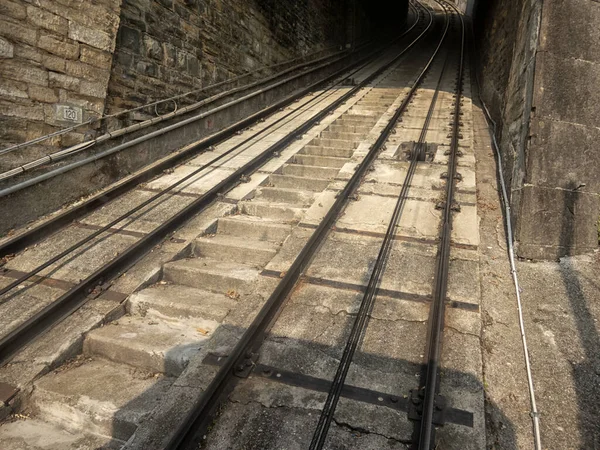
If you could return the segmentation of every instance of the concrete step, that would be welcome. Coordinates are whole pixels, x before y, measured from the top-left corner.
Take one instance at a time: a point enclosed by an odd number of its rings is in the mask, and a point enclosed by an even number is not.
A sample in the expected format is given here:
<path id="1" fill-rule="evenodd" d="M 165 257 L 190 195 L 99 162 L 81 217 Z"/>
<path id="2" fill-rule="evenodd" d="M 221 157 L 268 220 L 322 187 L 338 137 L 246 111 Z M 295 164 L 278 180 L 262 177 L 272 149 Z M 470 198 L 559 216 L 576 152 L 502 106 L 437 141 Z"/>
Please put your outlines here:
<path id="1" fill-rule="evenodd" d="M 126 441 L 134 432 L 141 419 L 159 403 L 174 379 L 161 376 L 155 377 L 126 365 L 98 359 L 84 362 L 80 365 L 74 364 L 62 366 L 60 371 L 47 374 L 34 383 L 35 387 L 31 397 L 32 408 L 40 419 L 77 433 L 83 430 L 89 433 Z"/>
<path id="2" fill-rule="evenodd" d="M 192 258 L 166 263 L 163 267 L 164 280 L 183 285 L 224 294 L 231 293 L 248 294 L 252 289 L 252 285 L 255 281 L 259 272 L 257 268 L 233 262 L 226 262 L 203 258 Z"/>
<path id="3" fill-rule="evenodd" d="M 287 203 L 298 203 L 296 202 L 287 202 L 278 204 L 270 202 L 262 202 L 258 199 L 262 197 L 257 195 L 255 199 L 251 201 L 243 202 L 241 205 L 241 209 L 244 214 L 275 220 L 287 222 L 298 222 L 303 218 L 305 209 L 303 208 L 291 206 Z M 312 193 L 306 193 L 311 195 L 307 196 L 312 198 Z M 293 192 L 302 192 L 293 190 Z"/>
<path id="4" fill-rule="evenodd" d="M 249 239 L 245 235 L 240 236 L 225 234 L 217 234 L 217 235 L 198 238 L 194 241 L 194 254 L 199 257 L 210 258 L 223 261 L 235 261 L 243 264 L 263 266 L 267 264 L 276 254 L 279 248 L 279 244 L 270 241 Z"/>
<path id="5" fill-rule="evenodd" d="M 347 113 L 338 119 L 333 123 L 336 125 L 365 126 L 369 126 L 372 127 L 376 123 L 377 119 L 370 115 L 366 115 L 351 113 Z"/>
<path id="6" fill-rule="evenodd" d="M 336 157 L 349 158 L 354 154 L 354 149 L 333 148 L 331 147 L 312 145 L 306 145 L 300 150 L 299 154 L 313 155 L 318 156 L 325 156 Z"/>
<path id="7" fill-rule="evenodd" d="M 346 140 L 354 142 L 360 142 L 363 136 L 364 135 L 360 133 L 348 132 L 332 131 L 326 130 L 320 133 L 320 137 L 326 139 L 339 139 Z"/>
<path id="8" fill-rule="evenodd" d="M 337 168 L 341 168 L 348 162 L 348 158 L 337 157 L 327 156 L 321 156 L 300 154 L 296 154 L 293 158 L 292 161 L 297 164 L 302 164 L 311 166 L 315 166 Z"/>
<path id="9" fill-rule="evenodd" d="M 351 110 L 355 108 L 360 109 L 373 109 L 384 110 L 390 107 L 390 106 L 392 102 L 367 101 L 361 101 L 354 105 L 353 105 Z"/>
<path id="10" fill-rule="evenodd" d="M 236 216 L 226 217 L 218 219 L 217 229 L 217 233 L 222 234 L 233 235 L 247 239 L 277 242 L 283 242 L 291 232 L 291 226 L 270 220 L 251 216 L 240 215 Z"/>
<path id="11" fill-rule="evenodd" d="M 316 166 L 301 164 L 286 164 L 282 169 L 282 173 L 285 175 L 290 175 L 302 177 L 313 177 L 327 179 L 333 179 L 339 173 L 339 168 L 331 167 L 326 167 Z"/>
<path id="12" fill-rule="evenodd" d="M 272 187 L 260 186 L 256 191 L 255 199 L 259 199 L 272 202 L 284 203 L 297 206 L 310 206 L 314 199 L 315 193 L 312 191 L 287 188 Z"/>
<path id="13" fill-rule="evenodd" d="M 366 95 L 360 100 L 377 101 L 386 101 L 390 103 L 390 104 L 399 96 L 396 94 L 372 94 L 370 93 Z"/>
<path id="14" fill-rule="evenodd" d="M 83 348 L 84 355 L 90 357 L 101 357 L 118 363 L 125 364 L 154 373 L 162 373 L 172 376 L 179 376 L 187 366 L 191 357 L 198 352 L 219 324 L 218 322 L 199 319 L 189 320 L 179 320 L 175 319 L 163 320 L 154 318 L 134 317 L 124 317 L 118 320 L 118 324 L 111 324 L 92 330 L 86 337 Z"/>
<path id="15" fill-rule="evenodd" d="M 127 309 L 130 314 L 144 317 L 157 318 L 190 318 L 216 321 L 221 323 L 231 309 L 237 307 L 237 301 L 225 295 L 182 285 L 172 284 L 157 285 L 141 290 L 131 295 L 128 300 Z"/>
<path id="16" fill-rule="evenodd" d="M 292 188 L 316 192 L 322 191 L 330 184 L 330 180 L 326 179 L 299 177 L 289 175 L 271 174 L 269 177 L 270 184 L 274 187 L 287 188 Z"/>
<path id="17" fill-rule="evenodd" d="M 369 132 L 372 129 L 376 122 L 376 121 L 372 120 L 358 119 L 349 119 L 345 120 L 340 120 L 339 125 L 345 127 L 353 127 L 357 126 L 369 128 Z"/>
<path id="18" fill-rule="evenodd" d="M 349 149 L 353 149 L 357 147 L 358 143 L 351 140 L 337 139 L 316 138 L 310 141 L 310 145 L 320 145 L 328 147 L 340 148 Z"/>
<path id="19" fill-rule="evenodd" d="M 345 125 L 337 124 L 337 120 L 334 124 L 330 125 L 327 129 L 333 132 L 339 132 L 344 133 L 346 132 L 359 134 L 359 135 L 363 136 L 370 132 L 372 126 L 362 125 Z"/>
<path id="20" fill-rule="evenodd" d="M 363 113 L 371 113 L 379 115 L 384 113 L 388 108 L 388 107 L 377 106 L 373 105 L 356 105 L 351 108 L 350 112 Z"/>
<path id="21" fill-rule="evenodd" d="M 0 448 L 3 450 L 119 450 L 126 442 L 114 439 L 108 437 L 78 434 L 74 434 L 67 431 L 56 425 L 31 418 L 27 419 L 13 420 L 3 424 L 0 428 Z"/>

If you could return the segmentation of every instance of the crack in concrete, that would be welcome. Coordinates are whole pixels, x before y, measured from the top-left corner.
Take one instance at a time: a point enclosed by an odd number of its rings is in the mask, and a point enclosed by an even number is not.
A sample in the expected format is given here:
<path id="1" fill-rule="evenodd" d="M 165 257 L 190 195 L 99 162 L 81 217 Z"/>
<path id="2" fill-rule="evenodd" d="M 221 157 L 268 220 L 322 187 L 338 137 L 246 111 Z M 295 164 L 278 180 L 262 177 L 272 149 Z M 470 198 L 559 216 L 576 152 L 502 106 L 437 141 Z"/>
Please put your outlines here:
<path id="1" fill-rule="evenodd" d="M 334 417 L 333 420 L 338 427 L 342 428 L 346 428 L 352 432 L 359 433 L 366 435 L 374 435 L 382 437 L 386 439 L 391 440 L 404 445 L 408 445 L 412 442 L 410 440 L 406 441 L 397 438 L 373 431 L 360 427 L 351 425 L 345 422 L 340 421 Z"/>
<path id="2" fill-rule="evenodd" d="M 321 304 L 310 304 L 299 302 L 295 302 L 294 305 L 300 305 L 310 307 L 321 307 L 329 311 L 332 316 L 336 316 L 345 315 L 349 317 L 355 317 L 356 313 L 354 312 L 350 313 L 346 310 L 340 310 L 336 312 L 331 308 L 325 305 Z M 396 322 L 419 323 L 423 323 L 427 321 L 427 319 L 410 319 L 401 317 L 392 319 L 390 318 L 386 318 L 379 316 L 371 315 L 369 315 L 369 320 L 374 320 L 386 322 Z"/>
<path id="3" fill-rule="evenodd" d="M 453 326 L 447 325 L 446 324 L 446 328 L 447 328 L 454 331 L 455 332 L 462 335 L 467 335 L 474 336 L 478 338 L 480 337 L 479 333 L 475 333 L 467 331 L 464 331 L 460 330 Z"/>
<path id="4" fill-rule="evenodd" d="M 354 426 L 346 422 L 339 420 L 334 417 L 333 420 L 338 427 L 349 430 L 350 432 L 359 433 L 365 435 L 372 435 L 381 437 L 398 443 L 404 445 L 410 445 L 411 441 L 399 439 L 395 437 L 369 430 L 358 426 Z M 292 406 L 280 404 L 267 404 L 262 401 L 254 399 L 249 399 L 245 401 L 242 399 L 234 399 L 230 397 L 229 402 L 234 404 L 238 404 L 246 406 L 253 404 L 257 404 L 264 408 L 283 408 L 293 410 L 314 411 L 314 408 L 297 406 Z"/>
<path id="5" fill-rule="evenodd" d="M 285 345 L 285 340 L 292 341 L 296 341 L 296 339 L 286 336 L 273 336 L 269 338 L 272 341 L 279 344 Z M 339 359 L 329 354 L 324 350 L 317 346 L 308 346 L 329 358 L 339 363 Z M 327 330 L 324 330 L 318 337 L 322 336 Z M 333 349 L 336 347 L 332 346 L 337 344 L 333 344 L 330 348 Z"/>
<path id="6" fill-rule="evenodd" d="M 346 422 L 339 420 L 334 417 L 333 422 L 340 428 L 345 429 L 352 433 L 359 433 L 363 435 L 372 435 L 381 437 L 385 439 L 390 440 L 403 445 L 410 445 L 412 441 L 399 439 L 395 437 L 369 430 L 358 426 L 354 426 Z M 315 411 L 315 408 L 296 406 L 292 406 L 280 404 L 267 404 L 262 401 L 254 399 L 242 400 L 244 399 L 234 399 L 230 397 L 228 402 L 247 406 L 254 404 L 258 405 L 264 408 L 282 408 L 292 410 Z"/>

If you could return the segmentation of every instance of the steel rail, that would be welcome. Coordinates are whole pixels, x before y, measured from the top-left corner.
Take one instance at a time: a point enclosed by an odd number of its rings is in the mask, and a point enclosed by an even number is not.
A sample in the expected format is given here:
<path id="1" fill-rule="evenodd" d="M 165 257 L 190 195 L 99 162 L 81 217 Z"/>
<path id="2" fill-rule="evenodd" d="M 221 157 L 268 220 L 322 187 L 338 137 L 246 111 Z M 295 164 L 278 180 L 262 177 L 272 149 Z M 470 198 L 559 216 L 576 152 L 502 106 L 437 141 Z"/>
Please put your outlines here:
<path id="1" fill-rule="evenodd" d="M 326 236 L 348 199 L 352 194 L 376 156 L 380 147 L 385 139 L 380 136 L 358 167 L 344 188 L 337 197 L 333 205 L 276 287 L 255 318 L 231 352 L 208 387 L 204 391 L 190 412 L 182 422 L 167 444 L 164 450 L 173 450 L 180 449 L 192 442 L 199 430 L 205 429 L 211 419 L 213 413 L 222 400 L 224 394 L 228 391 L 235 376 L 236 371 L 244 367 L 243 361 L 257 351 L 271 323 L 277 316 L 287 296 L 291 291 L 319 246 L 322 240 Z M 355 88 L 360 89 L 393 64 L 418 43 L 429 28 L 426 28 L 417 38 L 392 61 Z M 388 135 L 393 125 L 388 124 L 381 135 Z M 391 120 L 395 121 L 399 116 L 398 111 Z"/>
<path id="2" fill-rule="evenodd" d="M 328 82 L 345 73 L 350 68 L 360 64 L 349 76 L 363 69 L 371 62 L 374 55 L 370 55 L 313 84 L 299 92 L 253 115 L 202 140 L 193 146 L 166 159 L 142 171 L 111 188 L 39 225 L 6 241 L 0 245 L 0 258 L 16 253 L 35 243 L 76 219 L 96 209 L 130 190 L 139 184 L 152 178 L 163 171 L 188 158 L 196 155 L 223 141 L 235 133 L 280 109 L 286 106 L 321 85 Z M 414 29 L 418 22 L 418 16 L 412 26 L 390 44 L 402 38 Z M 325 93 L 326 91 L 314 97 L 311 101 Z M 380 54 L 384 48 L 374 54 Z M 257 133 L 250 138 L 256 137 L 259 133 Z M 276 125 L 280 120 L 270 125 Z M 243 141 L 241 145 L 248 141 Z"/>
<path id="3" fill-rule="evenodd" d="M 415 40 L 392 60 L 376 70 L 358 85 L 274 144 L 223 180 L 160 226 L 118 255 L 111 261 L 99 269 L 0 339 L 0 366 L 6 365 L 16 352 L 81 307 L 87 301 L 87 297 L 92 291 L 126 270 L 169 234 L 214 201 L 219 194 L 235 186 L 243 175 L 250 174 L 268 160 L 272 155 L 292 142 L 350 98 L 363 86 L 374 79 L 401 58 L 416 41 Z"/>
<path id="4" fill-rule="evenodd" d="M 370 315 L 375 302 L 379 285 L 393 244 L 393 240 L 398 222 L 401 216 L 424 143 L 437 100 L 447 61 L 447 55 L 438 79 L 433 97 L 417 143 L 416 142 L 411 153 L 411 161 L 381 246 L 354 322 L 332 383 L 309 447 L 310 450 L 320 450 L 324 447 L 330 426 L 356 350 L 369 322 Z M 418 86 L 429 70 L 445 41 L 450 21 L 447 16 L 444 31 L 439 43 L 415 84 L 397 111 L 404 110 Z M 396 124 L 399 114 L 391 122 L 392 128 Z"/>
<path id="5" fill-rule="evenodd" d="M 463 84 L 465 38 L 464 23 L 461 19 L 461 37 L 459 63 L 457 74 L 456 96 L 453 114 L 452 133 L 448 166 L 448 175 L 445 193 L 446 200 L 436 262 L 435 278 L 432 303 L 429 316 L 426 349 L 426 355 L 427 361 L 424 378 L 421 383 L 424 395 L 423 400 L 423 410 L 419 427 L 418 450 L 431 450 L 432 446 L 435 441 L 435 426 L 433 422 L 437 396 L 439 391 L 439 361 L 443 336 L 445 309 L 445 302 L 447 294 L 452 224 L 452 204 L 454 197 L 460 122 L 460 110 Z"/>

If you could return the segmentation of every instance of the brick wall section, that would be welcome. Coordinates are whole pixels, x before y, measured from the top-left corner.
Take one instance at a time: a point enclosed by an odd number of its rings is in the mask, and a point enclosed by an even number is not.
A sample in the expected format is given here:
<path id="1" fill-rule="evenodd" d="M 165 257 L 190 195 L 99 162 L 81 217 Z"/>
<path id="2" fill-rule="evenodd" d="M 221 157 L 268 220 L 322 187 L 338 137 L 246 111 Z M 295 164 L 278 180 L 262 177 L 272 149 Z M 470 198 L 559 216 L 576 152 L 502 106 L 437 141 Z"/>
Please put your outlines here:
<path id="1" fill-rule="evenodd" d="M 119 19 L 120 0 L 1 0 L 0 6 L 0 131 L 2 146 L 35 138 L 72 124 L 57 119 L 57 104 L 81 107 L 84 120 L 103 113 Z M 71 145 L 80 141 L 84 136 L 79 133 L 73 133 L 54 140 L 53 145 Z M 26 160 L 37 152 L 44 152 L 39 148 L 20 153 Z M 2 168 L 12 163 L 4 157 Z"/>
<path id="2" fill-rule="evenodd" d="M 345 1 L 329 0 L 123 0 L 120 25 L 109 92 L 108 112 L 114 112 L 220 81 L 252 69 L 290 59 L 333 44 L 345 44 Z"/>

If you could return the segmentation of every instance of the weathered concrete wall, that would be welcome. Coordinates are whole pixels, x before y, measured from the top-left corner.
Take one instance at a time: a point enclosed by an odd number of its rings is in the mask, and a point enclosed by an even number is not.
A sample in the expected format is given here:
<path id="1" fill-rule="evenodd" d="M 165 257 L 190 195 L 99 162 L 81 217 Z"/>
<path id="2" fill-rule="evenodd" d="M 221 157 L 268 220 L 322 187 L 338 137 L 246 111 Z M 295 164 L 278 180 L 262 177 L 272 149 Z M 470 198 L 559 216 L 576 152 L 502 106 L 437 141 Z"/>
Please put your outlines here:
<path id="1" fill-rule="evenodd" d="M 512 0 L 508 2 L 479 2 L 475 12 L 476 35 L 480 42 L 480 72 L 483 96 L 499 126 L 500 144 L 505 164 L 505 176 L 510 186 L 516 243 L 519 256 L 536 259 L 553 259 L 564 255 L 588 252 L 598 247 L 597 225 L 599 210 L 600 181 L 597 176 L 600 170 L 600 156 L 594 145 L 599 136 L 600 98 L 597 88 L 600 75 L 600 32 L 597 26 L 600 18 L 600 4 L 587 0 L 568 0 L 545 2 L 538 0 Z"/>
<path id="2" fill-rule="evenodd" d="M 219 0 L 123 0 L 120 28 L 110 84 L 108 110 L 112 112 L 137 106 L 159 98 L 177 94 L 229 78 L 249 70 L 287 60 L 333 44 L 341 45 L 346 43 L 346 13 L 348 6 L 346 1 Z"/>
<path id="3" fill-rule="evenodd" d="M 121 0 L 1 0 L 0 5 L 0 132 L 2 149 L 12 143 L 22 142 L 73 124 L 71 120 L 64 120 L 64 107 L 69 105 L 68 118 L 79 121 L 103 114 L 119 20 Z M 53 145 L 71 145 L 84 139 L 81 133 L 70 133 L 54 140 Z M 44 152 L 43 148 L 33 148 L 20 153 L 23 161 Z M 7 168 L 1 163 L 0 168 Z"/>
<path id="4" fill-rule="evenodd" d="M 598 145 L 600 135 L 600 3 L 589 0 L 559 0 L 543 2 L 541 29 L 536 65 L 531 125 L 531 138 L 526 154 L 526 169 L 519 207 L 520 220 L 516 232 L 520 254 L 526 257 L 545 258 L 588 252 L 596 248 L 598 243 L 597 224 L 600 214 L 600 153 Z"/>
<path id="5" fill-rule="evenodd" d="M 525 145 L 529 131 L 529 113 L 533 90 L 534 74 L 541 5 L 540 0 L 511 0 L 507 2 L 495 0 L 488 2 L 479 2 L 476 6 L 474 24 L 479 50 L 479 76 L 481 83 L 481 93 L 497 125 L 504 162 L 504 177 L 514 192 L 519 189 L 524 175 L 524 157 Z"/>

